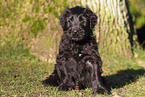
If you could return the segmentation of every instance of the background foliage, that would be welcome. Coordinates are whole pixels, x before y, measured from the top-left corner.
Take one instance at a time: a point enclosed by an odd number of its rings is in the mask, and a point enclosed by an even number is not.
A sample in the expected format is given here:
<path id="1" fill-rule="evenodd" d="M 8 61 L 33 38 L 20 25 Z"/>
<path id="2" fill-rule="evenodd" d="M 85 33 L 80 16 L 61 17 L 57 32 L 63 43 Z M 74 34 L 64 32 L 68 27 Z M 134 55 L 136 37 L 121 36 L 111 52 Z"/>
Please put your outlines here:
<path id="1" fill-rule="evenodd" d="M 145 8 L 145 0 L 129 0 L 130 8 L 130 10 L 133 16 L 134 16 L 134 20 L 136 28 L 141 28 L 144 24 L 145 26 L 145 10 L 144 12 Z"/>

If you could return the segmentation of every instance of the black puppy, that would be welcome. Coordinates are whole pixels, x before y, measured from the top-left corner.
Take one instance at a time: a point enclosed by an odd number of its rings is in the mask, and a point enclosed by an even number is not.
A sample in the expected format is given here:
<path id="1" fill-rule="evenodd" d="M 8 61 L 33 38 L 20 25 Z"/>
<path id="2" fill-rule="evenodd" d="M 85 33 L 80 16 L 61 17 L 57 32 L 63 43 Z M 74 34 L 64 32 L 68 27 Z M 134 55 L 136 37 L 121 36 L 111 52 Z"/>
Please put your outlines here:
<path id="1" fill-rule="evenodd" d="M 98 49 L 96 41 L 95 36 L 93 36 L 93 29 L 97 22 L 97 17 L 92 11 L 87 8 L 83 8 L 78 6 L 75 7 L 70 9 L 68 8 L 64 11 L 60 17 L 60 23 L 64 31 L 59 47 L 59 52 L 57 56 L 54 72 L 49 76 L 49 78 L 43 81 L 43 84 L 47 84 L 53 86 L 59 86 L 59 90 L 64 90 L 79 89 L 83 89 L 88 87 L 92 87 L 93 93 L 109 93 L 104 86 L 103 83 L 101 75 L 102 71 L 102 62 L 98 52 Z"/>

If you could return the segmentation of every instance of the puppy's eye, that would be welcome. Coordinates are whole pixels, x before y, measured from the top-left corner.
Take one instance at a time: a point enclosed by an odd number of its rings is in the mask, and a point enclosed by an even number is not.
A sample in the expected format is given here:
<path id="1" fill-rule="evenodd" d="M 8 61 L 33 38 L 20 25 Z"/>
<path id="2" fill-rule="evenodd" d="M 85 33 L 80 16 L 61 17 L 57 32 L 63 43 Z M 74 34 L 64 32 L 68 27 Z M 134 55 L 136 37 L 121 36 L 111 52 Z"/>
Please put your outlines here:
<path id="1" fill-rule="evenodd" d="M 73 17 L 70 17 L 68 21 L 70 22 L 73 21 Z"/>
<path id="2" fill-rule="evenodd" d="M 79 18 L 80 21 L 83 21 L 84 20 L 81 15 Z"/>
<path id="3" fill-rule="evenodd" d="M 82 22 L 80 23 L 85 23 L 87 21 L 81 16 L 80 15 L 79 20 Z"/>
<path id="4" fill-rule="evenodd" d="M 87 21 L 85 20 L 83 20 L 81 21 L 82 25 L 86 25 Z"/>

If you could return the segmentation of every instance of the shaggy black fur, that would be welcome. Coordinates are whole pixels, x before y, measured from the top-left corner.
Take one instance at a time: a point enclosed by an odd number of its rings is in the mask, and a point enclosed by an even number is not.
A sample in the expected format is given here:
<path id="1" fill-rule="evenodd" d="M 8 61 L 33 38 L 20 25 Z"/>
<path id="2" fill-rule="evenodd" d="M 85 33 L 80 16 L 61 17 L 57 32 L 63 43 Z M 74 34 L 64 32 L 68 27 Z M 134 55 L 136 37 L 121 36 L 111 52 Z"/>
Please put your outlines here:
<path id="1" fill-rule="evenodd" d="M 92 11 L 87 8 L 83 8 L 78 6 L 75 7 L 70 9 L 68 8 L 64 11 L 60 17 L 60 23 L 64 31 L 61 42 L 60 41 L 59 52 L 56 61 L 55 68 L 53 72 L 49 77 L 49 78 L 43 81 L 43 84 L 47 84 L 53 86 L 59 86 L 59 90 L 64 90 L 79 89 L 83 89 L 88 87 L 92 87 L 93 93 L 105 93 L 109 94 L 109 92 L 105 89 L 101 75 L 102 71 L 101 66 L 102 68 L 102 62 L 98 52 L 98 49 L 96 41 L 95 36 L 93 36 L 93 29 L 97 22 L 97 17 Z"/>

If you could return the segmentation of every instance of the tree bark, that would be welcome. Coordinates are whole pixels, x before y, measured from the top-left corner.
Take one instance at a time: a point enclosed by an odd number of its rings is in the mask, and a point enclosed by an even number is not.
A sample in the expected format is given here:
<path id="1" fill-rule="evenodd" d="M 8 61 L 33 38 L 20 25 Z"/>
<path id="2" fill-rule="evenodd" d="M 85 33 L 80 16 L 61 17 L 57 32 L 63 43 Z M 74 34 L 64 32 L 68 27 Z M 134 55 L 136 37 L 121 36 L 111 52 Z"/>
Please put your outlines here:
<path id="1" fill-rule="evenodd" d="M 95 29 L 95 33 L 99 44 L 99 50 L 105 54 L 110 54 L 115 56 L 119 56 L 125 58 L 131 58 L 133 54 L 132 48 L 133 44 L 133 38 L 134 28 L 131 15 L 129 11 L 128 2 L 127 0 L 81 0 L 81 4 L 84 6 L 86 6 L 86 5 L 97 14 L 98 18 L 98 24 Z"/>

